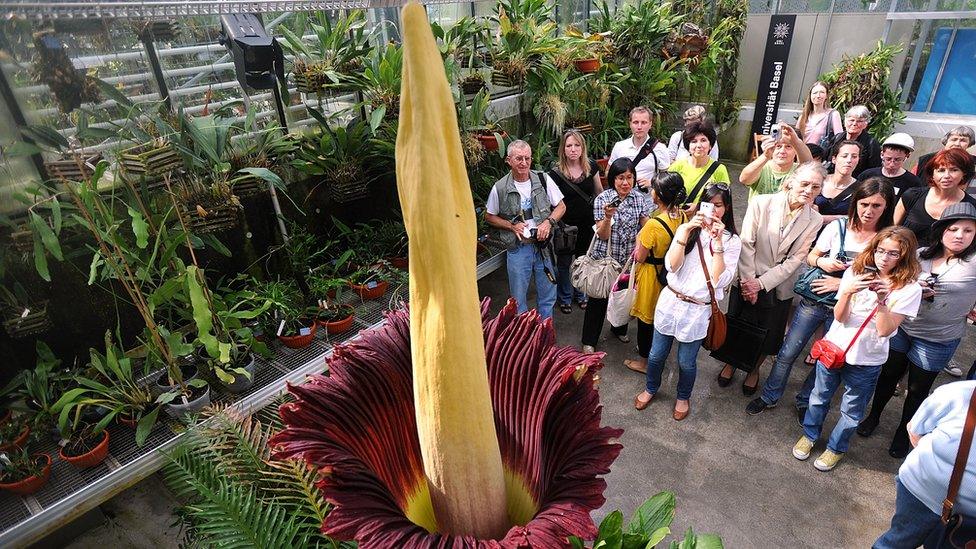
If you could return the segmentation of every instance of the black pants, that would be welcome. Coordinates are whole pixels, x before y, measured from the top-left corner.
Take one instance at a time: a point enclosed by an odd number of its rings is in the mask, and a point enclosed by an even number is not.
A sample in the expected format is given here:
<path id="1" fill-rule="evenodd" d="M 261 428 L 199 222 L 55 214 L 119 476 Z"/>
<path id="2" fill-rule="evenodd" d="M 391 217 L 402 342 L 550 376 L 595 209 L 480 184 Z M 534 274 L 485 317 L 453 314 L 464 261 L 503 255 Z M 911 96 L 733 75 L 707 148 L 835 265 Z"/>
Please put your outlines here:
<path id="1" fill-rule="evenodd" d="M 653 324 L 649 324 L 637 319 L 637 339 L 638 355 L 645 359 L 648 357 L 653 337 Z"/>
<path id="2" fill-rule="evenodd" d="M 600 338 L 602 332 L 608 305 L 608 299 L 589 297 L 587 307 L 584 312 L 581 340 L 582 345 L 596 346 Z M 625 335 L 627 332 L 627 325 L 620 327 L 611 327 L 611 333 L 615 335 Z"/>
<path id="3" fill-rule="evenodd" d="M 907 433 L 906 426 L 927 396 L 939 372 L 930 372 L 910 363 L 906 354 L 892 351 L 883 367 L 879 377 L 868 418 L 878 421 L 886 405 L 894 393 L 899 380 L 908 372 L 908 389 L 900 422 L 891 443 L 891 448 L 899 450 L 910 450 L 910 443 Z"/>

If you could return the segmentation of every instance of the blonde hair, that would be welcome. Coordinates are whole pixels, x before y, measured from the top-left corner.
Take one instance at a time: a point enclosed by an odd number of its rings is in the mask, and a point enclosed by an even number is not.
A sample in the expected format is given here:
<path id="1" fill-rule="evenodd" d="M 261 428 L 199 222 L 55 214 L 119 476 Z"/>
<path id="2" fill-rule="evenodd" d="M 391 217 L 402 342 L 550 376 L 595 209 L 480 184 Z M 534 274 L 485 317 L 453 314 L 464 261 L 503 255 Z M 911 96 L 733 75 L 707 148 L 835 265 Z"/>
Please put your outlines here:
<path id="1" fill-rule="evenodd" d="M 568 178 L 569 174 L 569 162 L 565 153 L 565 148 L 566 142 L 569 137 L 574 137 L 579 141 L 581 148 L 580 162 L 582 169 L 582 174 L 584 178 L 589 176 L 591 169 L 590 160 L 589 162 L 586 142 L 581 132 L 572 129 L 566 131 L 560 139 L 558 151 L 558 163 L 559 171 Z"/>
<path id="2" fill-rule="evenodd" d="M 809 118 L 813 111 L 814 106 L 810 98 L 810 94 L 815 87 L 819 86 L 823 87 L 827 93 L 824 103 L 824 108 L 829 111 L 831 108 L 829 104 L 829 88 L 823 81 L 816 81 L 808 90 L 804 103 L 804 107 L 798 120 L 796 128 L 799 132 L 801 137 L 805 138 L 807 131 L 806 125 Z M 828 128 L 831 123 L 828 115 Z"/>

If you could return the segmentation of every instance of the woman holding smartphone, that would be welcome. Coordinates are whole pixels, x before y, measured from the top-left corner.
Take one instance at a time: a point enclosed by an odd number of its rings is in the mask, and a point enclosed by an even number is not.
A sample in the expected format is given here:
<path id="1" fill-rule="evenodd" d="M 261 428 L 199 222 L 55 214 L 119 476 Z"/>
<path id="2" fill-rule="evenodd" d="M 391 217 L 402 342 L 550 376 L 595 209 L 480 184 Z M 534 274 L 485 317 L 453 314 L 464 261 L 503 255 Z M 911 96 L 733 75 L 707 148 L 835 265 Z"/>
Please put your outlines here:
<path id="1" fill-rule="evenodd" d="M 840 405 L 840 417 L 829 437 L 826 450 L 815 460 L 814 467 L 821 471 L 831 471 L 848 451 L 850 438 L 863 416 L 889 352 L 889 338 L 906 318 L 917 315 L 923 290 L 916 280 L 921 270 L 916 254 L 917 245 L 914 234 L 905 227 L 895 226 L 881 230 L 858 256 L 842 277 L 834 310 L 834 320 L 824 339 L 847 351 L 843 367 L 829 369 L 818 359 L 814 387 L 803 423 L 804 433 L 793 447 L 792 454 L 797 460 L 806 460 L 820 436 L 834 394 L 843 383 L 844 390 Z"/>
<path id="2" fill-rule="evenodd" d="M 706 277 L 713 283 L 715 299 L 720 300 L 735 274 L 742 242 L 735 230 L 730 189 L 727 184 L 717 184 L 706 188 L 696 214 L 687 222 L 679 226 L 665 256 L 668 285 L 661 292 L 655 308 L 653 337 L 648 359 L 645 390 L 636 396 L 634 403 L 636 409 L 643 410 L 650 404 L 660 387 L 663 370 L 673 344 L 677 339 L 679 372 L 676 401 L 672 416 L 676 420 L 683 420 L 690 412 L 690 399 L 697 372 L 696 357 L 706 335 L 711 314 L 711 296 L 706 283 Z M 700 250 L 704 257 L 701 261 Z"/>
<path id="3" fill-rule="evenodd" d="M 893 188 L 885 178 L 870 178 L 861 183 L 853 195 L 847 216 L 826 225 L 806 259 L 811 269 L 819 268 L 824 274 L 811 284 L 811 290 L 818 298 L 802 297 L 760 396 L 749 403 L 746 409 L 749 414 L 755 415 L 775 406 L 783 395 L 793 365 L 815 331 L 823 326 L 828 328 L 833 318 L 833 309 L 842 276 L 856 257 L 880 230 L 891 225 L 895 202 Z M 806 411 L 815 376 L 815 369 L 811 369 L 796 399 L 797 414 L 801 423 Z"/>
<path id="4" fill-rule="evenodd" d="M 900 421 L 889 447 L 889 455 L 901 459 L 911 450 L 906 426 L 928 394 L 938 374 L 949 362 L 965 333 L 966 318 L 976 298 L 976 207 L 967 203 L 959 203 L 946 207 L 939 221 L 932 225 L 930 245 L 919 251 L 922 273 L 919 281 L 923 288 L 923 299 L 916 319 L 905 321 L 890 342 L 890 353 L 881 373 L 870 412 L 856 429 L 860 436 L 870 436 L 878 425 L 882 412 L 893 394 L 899 380 L 908 372 L 908 389 Z"/>

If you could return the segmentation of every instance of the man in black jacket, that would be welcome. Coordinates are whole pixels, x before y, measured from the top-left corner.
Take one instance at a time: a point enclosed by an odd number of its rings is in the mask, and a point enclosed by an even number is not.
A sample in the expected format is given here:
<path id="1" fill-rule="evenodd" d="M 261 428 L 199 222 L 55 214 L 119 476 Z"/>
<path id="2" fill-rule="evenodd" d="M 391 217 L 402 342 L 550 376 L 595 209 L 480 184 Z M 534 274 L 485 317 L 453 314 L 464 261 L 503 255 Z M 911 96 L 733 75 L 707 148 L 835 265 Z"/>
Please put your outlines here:
<path id="1" fill-rule="evenodd" d="M 851 175 L 856 178 L 864 171 L 870 168 L 876 168 L 881 166 L 881 146 L 875 137 L 866 131 L 871 119 L 870 111 L 864 105 L 856 105 L 848 110 L 844 119 L 845 131 L 835 135 L 831 142 L 829 150 L 833 149 L 834 144 L 850 139 L 859 142 L 863 149 L 858 163 Z"/>

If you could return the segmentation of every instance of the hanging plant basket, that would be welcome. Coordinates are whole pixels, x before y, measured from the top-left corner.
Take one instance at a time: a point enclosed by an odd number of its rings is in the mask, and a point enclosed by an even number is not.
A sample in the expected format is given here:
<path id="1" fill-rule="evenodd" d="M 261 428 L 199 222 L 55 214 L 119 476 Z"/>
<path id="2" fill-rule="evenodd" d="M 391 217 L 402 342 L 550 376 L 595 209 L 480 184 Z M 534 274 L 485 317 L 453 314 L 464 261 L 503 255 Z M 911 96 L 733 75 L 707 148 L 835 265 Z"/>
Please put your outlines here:
<path id="1" fill-rule="evenodd" d="M 52 326 L 48 310 L 48 301 L 44 300 L 31 307 L 27 307 L 27 314 L 24 313 L 24 309 L 16 310 L 8 308 L 4 314 L 3 326 L 5 331 L 11 338 L 18 339 L 29 337 L 49 330 Z"/>
<path id="2" fill-rule="evenodd" d="M 278 336 L 278 339 L 287 347 L 295 349 L 304 348 L 311 344 L 315 337 L 319 325 L 314 321 L 310 321 L 307 322 L 309 329 L 309 333 L 304 335 L 284 335 Z"/>
<path id="3" fill-rule="evenodd" d="M 577 71 L 585 74 L 594 73 L 598 71 L 602 65 L 600 59 L 596 58 L 592 58 L 588 59 L 578 59 L 573 62 Z"/>
<path id="4" fill-rule="evenodd" d="M 67 46 L 50 28 L 33 34 L 33 41 L 35 54 L 32 67 L 34 76 L 48 87 L 58 105 L 60 112 L 69 113 L 84 103 L 95 103 L 101 100 L 101 93 L 95 81 L 82 70 L 76 69 L 68 54 Z"/>
<path id="5" fill-rule="evenodd" d="M 327 89 L 328 78 L 323 74 L 318 74 L 310 70 L 306 70 L 301 73 L 293 73 L 297 91 L 307 94 L 324 95 Z"/>
<path id="6" fill-rule="evenodd" d="M 47 482 L 50 476 L 51 470 L 51 457 L 46 454 L 37 454 L 33 456 L 39 463 L 43 463 L 43 469 L 41 474 L 17 481 L 8 483 L 0 483 L 0 490 L 5 490 L 23 496 L 29 495 L 34 493 L 41 489 Z"/>
<path id="7" fill-rule="evenodd" d="M 102 462 L 107 457 L 109 446 L 109 434 L 107 430 L 103 430 L 101 441 L 90 450 L 79 455 L 66 455 L 63 447 L 59 451 L 59 457 L 63 460 L 78 468 L 88 468 L 96 466 Z"/>
<path id="8" fill-rule="evenodd" d="M 369 190 L 368 183 L 365 183 L 358 179 L 343 179 L 342 181 L 334 182 L 330 185 L 330 195 L 333 201 L 340 204 L 348 203 L 365 198 L 369 195 Z"/>
<path id="9" fill-rule="evenodd" d="M 45 162 L 44 167 L 49 177 L 54 179 L 76 181 L 81 181 L 90 178 L 94 172 L 95 167 L 102 158 L 102 153 L 97 153 L 86 156 L 81 155 L 77 158 L 71 155 L 65 155 L 56 160 Z"/>
<path id="10" fill-rule="evenodd" d="M 207 234 L 226 230 L 236 227 L 239 223 L 243 208 L 236 196 L 232 196 L 232 200 L 221 203 L 207 204 L 192 203 L 188 204 L 181 204 L 180 209 L 189 230 L 196 234 Z"/>
<path id="11" fill-rule="evenodd" d="M 491 74 L 491 83 L 498 86 L 505 87 L 516 87 L 521 86 L 523 80 L 516 80 L 506 73 L 497 69 L 494 69 Z"/>
<path id="12" fill-rule="evenodd" d="M 179 23 L 174 20 L 157 20 L 155 21 L 141 21 L 137 23 L 136 29 L 136 33 L 141 40 L 148 40 L 168 42 L 175 40 L 179 36 L 181 29 Z"/>
<path id="13" fill-rule="evenodd" d="M 462 81 L 460 86 L 462 91 L 465 95 L 474 95 L 487 88 L 487 84 L 483 78 L 470 78 Z"/>
<path id="14" fill-rule="evenodd" d="M 119 156 L 123 174 L 133 181 L 156 182 L 161 181 L 164 175 L 183 167 L 183 160 L 170 143 L 149 143 L 135 146 L 121 152 Z"/>
<path id="15" fill-rule="evenodd" d="M 508 136 L 507 132 L 501 130 L 494 132 L 487 130 L 480 130 L 474 133 L 476 137 L 486 151 L 499 151 L 499 145 L 497 137 L 496 139 L 496 134 L 504 141 Z"/>
<path id="16" fill-rule="evenodd" d="M 0 453 L 15 449 L 19 449 L 24 447 L 28 440 L 30 432 L 30 428 L 28 424 L 24 424 L 20 433 L 14 440 L 8 443 L 0 445 Z"/>
<path id="17" fill-rule="evenodd" d="M 249 174 L 245 174 L 234 179 L 231 185 L 234 195 L 240 198 L 246 198 L 260 194 L 268 191 L 268 182 L 255 175 Z"/>

